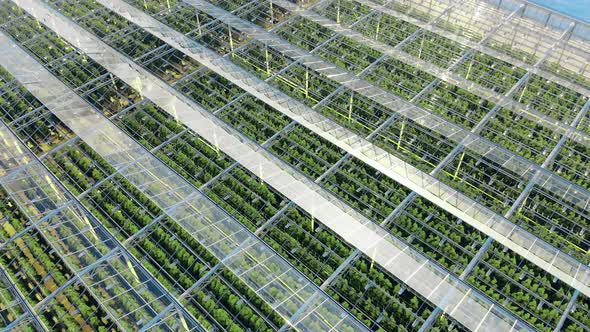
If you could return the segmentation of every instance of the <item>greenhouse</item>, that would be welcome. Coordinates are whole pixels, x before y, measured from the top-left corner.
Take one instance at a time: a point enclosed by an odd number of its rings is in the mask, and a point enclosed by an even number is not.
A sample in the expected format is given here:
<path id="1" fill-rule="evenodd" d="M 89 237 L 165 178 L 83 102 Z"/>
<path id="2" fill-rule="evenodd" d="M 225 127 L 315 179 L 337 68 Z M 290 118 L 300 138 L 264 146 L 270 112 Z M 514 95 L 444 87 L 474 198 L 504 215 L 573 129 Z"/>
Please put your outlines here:
<path id="1" fill-rule="evenodd" d="M 0 0 L 0 331 L 506 331 L 590 331 L 590 24 L 523 0 Z"/>

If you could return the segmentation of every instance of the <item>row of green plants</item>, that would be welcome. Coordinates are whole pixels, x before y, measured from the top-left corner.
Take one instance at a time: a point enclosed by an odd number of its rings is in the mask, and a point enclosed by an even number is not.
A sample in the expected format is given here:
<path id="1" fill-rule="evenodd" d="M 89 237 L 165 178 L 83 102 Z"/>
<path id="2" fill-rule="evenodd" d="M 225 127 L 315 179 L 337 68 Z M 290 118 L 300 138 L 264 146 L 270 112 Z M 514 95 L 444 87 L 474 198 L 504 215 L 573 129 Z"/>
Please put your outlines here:
<path id="1" fill-rule="evenodd" d="M 367 46 L 357 43 L 348 44 L 348 39 L 343 37 L 338 37 L 321 46 L 321 47 L 313 53 L 325 59 L 328 59 L 339 67 L 343 68 L 352 73 L 358 74 L 379 58 L 382 54 Z"/>
<path id="2" fill-rule="evenodd" d="M 258 25 L 263 26 L 267 29 L 270 29 L 276 25 L 281 23 L 288 19 L 292 14 L 280 6 L 278 6 L 271 0 L 266 0 L 262 1 L 251 1 L 237 9 L 231 9 L 236 5 L 240 5 L 241 2 L 226 1 L 216 2 L 214 4 L 227 10 L 231 11 L 235 14 L 244 19 L 252 22 Z"/>
<path id="3" fill-rule="evenodd" d="M 418 104 L 438 115 L 464 127 L 470 129 L 474 128 L 489 111 L 494 108 L 495 104 L 472 93 L 460 87 L 442 81 L 437 84 L 426 94 L 418 100 Z"/>
<path id="4" fill-rule="evenodd" d="M 25 299 L 33 305 L 37 304 L 45 297 L 49 295 L 74 275 L 65 265 L 57 254 L 51 253 L 52 249 L 36 231 L 32 231 L 17 239 L 6 248 L 0 262 L 12 277 L 16 287 L 25 295 Z M 108 317 L 105 311 L 98 305 L 98 301 L 88 293 L 82 285 L 75 285 L 68 288 L 62 293 L 43 310 L 38 314 L 45 325 L 54 329 L 80 329 L 85 332 L 95 329 L 106 331 L 116 327 Z M 23 228 L 24 218 L 20 220 L 13 218 L 4 224 L 1 231 L 3 240 L 7 240 Z M 6 204 L 4 213 L 19 213 Z M 56 317 L 63 317 L 63 319 L 56 319 Z"/>
<path id="5" fill-rule="evenodd" d="M 393 111 L 377 103 L 366 97 L 347 89 L 344 89 L 340 92 L 338 92 L 331 97 L 323 104 L 315 108 L 319 112 L 324 115 L 347 127 L 352 127 L 352 129 L 364 137 L 371 135 L 381 125 L 393 116 Z"/>
<path id="6" fill-rule="evenodd" d="M 452 151 L 456 143 L 443 136 L 407 119 L 400 118 L 395 120 L 377 136 L 372 142 L 423 171 L 430 172 Z"/>
<path id="7" fill-rule="evenodd" d="M 420 197 L 418 197 L 406 207 L 399 217 L 394 220 L 389 229 L 412 240 L 411 243 L 419 247 L 424 252 L 449 270 L 458 275 L 462 274 L 469 263 L 484 243 L 486 236 L 461 220 L 430 202 Z"/>
<path id="8" fill-rule="evenodd" d="M 110 75 L 90 58 L 77 52 L 70 44 L 55 34 L 50 32 L 42 25 L 38 24 L 32 17 L 25 15 L 20 8 L 8 2 L 0 3 L 0 10 L 6 11 L 0 18 L 4 20 L 12 16 L 18 16 L 19 20 L 3 25 L 2 30 L 20 43 L 43 63 L 48 64 L 48 69 L 56 75 L 65 77 L 64 82 L 72 88 L 77 88 L 82 93 L 86 93 L 91 98 L 97 101 L 97 105 L 104 113 L 114 108 L 123 108 L 138 101 L 141 97 L 131 89 L 125 88 L 121 80 Z M 26 42 L 41 34 L 45 34 L 45 38 L 40 38 L 34 42 Z M 92 84 L 88 85 L 91 80 Z"/>
<path id="9" fill-rule="evenodd" d="M 108 10 L 97 3 L 93 2 L 61 1 L 52 1 L 53 6 L 77 18 L 77 23 L 87 28 L 101 38 L 133 59 L 142 58 L 148 69 L 160 71 L 167 81 L 173 81 L 183 74 L 197 69 L 200 65 L 179 51 L 173 49 L 160 40 L 119 16 L 111 14 Z M 155 49 L 160 49 L 149 56 L 156 59 L 151 62 L 149 58 L 145 58 L 145 54 Z M 211 18 L 203 16 L 204 21 L 210 21 Z"/>
<path id="10" fill-rule="evenodd" d="M 586 113 L 584 117 L 583 116 L 576 128 L 583 131 L 588 132 L 590 129 L 590 114 Z"/>
<path id="11" fill-rule="evenodd" d="M 186 75 L 175 84 L 175 88 L 191 98 L 207 109 L 218 109 L 228 104 L 234 100 L 240 95 L 244 93 L 244 91 L 226 79 L 212 72 L 208 69 L 203 69 L 190 75 Z"/>
<path id="12" fill-rule="evenodd" d="M 235 53 L 230 59 L 235 63 L 255 74 L 287 94 L 298 99 L 302 102 L 311 107 L 315 105 L 327 97 L 339 87 L 337 83 L 332 81 L 326 80 L 322 75 L 299 64 L 290 59 L 283 56 L 279 52 L 268 46 L 254 41 L 246 45 L 240 50 Z M 281 73 L 277 75 L 280 70 Z"/>
<path id="13" fill-rule="evenodd" d="M 292 165 L 301 172 L 305 174 L 312 179 L 318 179 L 344 156 L 344 152 L 299 125 L 295 125 L 291 130 L 288 130 L 280 135 L 269 144 L 269 150 L 286 162 Z"/>
<path id="14" fill-rule="evenodd" d="M 542 165 L 552 150 L 557 144 L 561 136 L 551 130 L 521 116 L 505 108 L 500 108 L 488 121 L 480 133 L 482 137 L 486 138 L 517 154 L 530 160 L 537 164 Z"/>
<path id="15" fill-rule="evenodd" d="M 353 26 L 351 26 L 352 29 L 372 38 L 376 40 L 395 47 L 397 45 L 413 34 L 418 28 L 417 26 L 413 24 L 383 13 L 378 13 L 378 14 L 370 16 L 358 22 Z"/>
<path id="16" fill-rule="evenodd" d="M 524 104 L 533 109 L 569 124 L 578 114 L 588 99 L 588 96 L 584 96 L 579 93 L 574 91 L 559 84 L 548 80 L 536 74 L 531 74 L 531 76 L 527 81 L 512 97 L 519 102 Z M 588 128 L 581 128 L 589 133 Z"/>
<path id="17" fill-rule="evenodd" d="M 4 121 L 9 122 L 17 121 L 19 123 L 25 123 L 16 130 L 17 135 L 32 149 L 37 152 L 45 151 L 56 145 L 71 135 L 65 126 L 57 121 L 55 117 L 48 114 L 46 109 L 29 93 L 18 86 L 14 79 L 4 68 L 0 67 L 0 110 L 2 111 L 0 115 Z"/>
<path id="18" fill-rule="evenodd" d="M 313 7 L 313 11 L 334 21 L 344 26 L 348 26 L 356 22 L 361 18 L 366 16 L 372 11 L 369 6 L 357 2 L 342 0 L 337 0 L 333 1 L 328 1 Z"/>
<path id="19" fill-rule="evenodd" d="M 364 77 L 368 81 L 409 101 L 437 78 L 421 70 L 406 64 L 399 60 L 392 58 L 387 58 L 373 66 Z"/>
<path id="20" fill-rule="evenodd" d="M 184 177 L 199 187 L 206 183 L 223 171 L 227 167 L 232 164 L 232 160 L 219 152 L 216 148 L 205 141 L 189 132 L 182 133 L 183 127 L 159 111 L 151 102 L 136 106 L 123 116 L 117 118 L 116 122 L 120 127 L 148 149 L 158 148 L 155 152 L 156 156 L 166 163 L 172 165 Z M 168 143 L 163 145 L 164 141 Z"/>
<path id="21" fill-rule="evenodd" d="M 274 134 L 292 122 L 288 117 L 281 113 L 276 111 L 269 106 L 249 95 L 246 95 L 239 100 L 232 103 L 218 112 L 217 113 L 218 117 L 234 127 L 256 142 L 262 144 L 269 140 Z"/>
<path id="22" fill-rule="evenodd" d="M 436 65 L 441 68 L 448 68 L 465 53 L 466 47 L 459 43 L 445 37 L 429 31 L 422 31 L 419 36 L 418 36 L 403 47 L 404 51 L 420 59 Z"/>
<path id="23" fill-rule="evenodd" d="M 452 187 L 457 189 L 467 196 L 479 202 L 500 214 L 505 213 L 512 205 L 526 184 L 520 177 L 511 172 L 505 170 L 499 165 L 491 161 L 464 149 L 456 154 L 452 161 L 446 165 L 437 177 L 445 183 Z"/>
<path id="24" fill-rule="evenodd" d="M 575 208 L 563 201 L 561 197 L 556 197 L 541 187 L 537 187 L 514 216 L 511 219 L 536 235 L 584 262 L 588 260 L 587 252 L 588 248 L 587 234 L 586 230 L 590 221 L 587 213 Z M 527 184 L 512 174 L 500 171 L 498 165 L 490 161 L 473 156 L 470 152 L 462 151 L 439 173 L 438 178 L 500 214 L 506 213 Z"/>
<path id="25" fill-rule="evenodd" d="M 211 16 L 186 3 L 176 0 L 172 0 L 164 2 L 155 0 L 128 0 L 129 3 L 145 10 L 152 15 L 157 15 L 161 21 L 176 30 L 192 38 L 200 43 L 221 53 L 225 53 L 230 51 L 230 35 L 235 47 L 244 41 L 241 33 L 234 29 L 230 29 L 227 25 L 221 24 Z M 71 12 L 74 16 L 83 16 L 78 13 Z M 244 4 L 240 4 L 233 9 L 240 7 Z M 155 65 L 151 70 L 158 69 Z M 130 24 L 136 30 L 137 26 Z M 94 22 L 87 22 L 89 26 Z M 111 12 L 103 8 L 105 12 Z M 172 48 L 166 47 L 166 51 Z M 128 51 L 121 49 L 121 51 L 128 52 Z M 192 61 L 185 58 L 185 61 Z"/>
<path id="26" fill-rule="evenodd" d="M 278 218 L 273 227 L 267 228 L 261 234 L 262 239 L 293 264 L 317 284 L 320 285 L 326 281 L 353 251 L 353 248 L 300 208 L 295 205 L 291 205 Z"/>
<path id="27" fill-rule="evenodd" d="M 391 277 L 378 266 L 373 264 L 370 258 L 362 255 L 337 278 L 328 288 L 328 293 L 341 302 L 350 312 L 364 318 L 365 323 L 375 331 L 418 331 L 426 319 L 434 309 L 432 305 L 401 282 Z M 453 331 L 446 326 L 445 331 Z"/>
<path id="28" fill-rule="evenodd" d="M 2 283 L 0 287 L 0 327 L 5 328 L 12 322 L 19 317 L 25 313 L 24 309 L 24 305 L 20 301 L 20 297 L 12 291 L 12 286 L 16 287 L 16 285 L 9 285 L 10 280 L 3 277 L 2 279 Z M 30 327 L 27 331 L 34 331 L 34 328 Z M 3 222 L 8 222 L 3 215 Z"/>
<path id="29" fill-rule="evenodd" d="M 167 16 L 166 24 L 178 31 L 187 34 L 191 37 L 198 37 L 215 19 L 207 14 L 197 10 L 192 6 L 181 1 L 171 0 L 165 2 L 161 1 L 147 0 L 145 2 L 142 0 L 128 1 L 143 6 L 145 10 L 152 14 L 156 14 L 163 11 L 174 13 L 173 17 L 193 17 L 197 20 L 173 19 L 169 19 L 173 15 Z"/>
<path id="30" fill-rule="evenodd" d="M 404 239 L 416 249 L 432 259 L 455 274 L 459 275 L 478 249 L 483 239 L 482 235 L 467 225 L 456 226 L 457 218 L 427 201 L 417 199 L 386 225 L 392 234 Z M 355 160 L 346 162 L 337 170 L 325 179 L 325 185 L 338 196 L 374 220 L 386 220 L 393 211 L 409 193 L 410 191 L 380 174 L 375 175 L 374 170 Z"/>
<path id="31" fill-rule="evenodd" d="M 580 186 L 590 190 L 590 148 L 568 138 L 553 162 L 552 169 L 554 172 Z"/>
<path id="32" fill-rule="evenodd" d="M 468 80 L 475 82 L 497 93 L 502 95 L 506 93 L 525 75 L 526 71 L 505 61 L 496 58 L 480 51 L 475 51 L 475 53 L 453 71 Z"/>
<path id="33" fill-rule="evenodd" d="M 308 51 L 312 51 L 336 35 L 336 33 L 327 28 L 320 25 L 308 19 L 302 18 L 295 18 L 284 24 L 274 31 L 275 34 L 289 42 L 300 47 Z M 310 29 L 305 27 L 309 25 Z M 302 31 L 306 32 L 305 34 L 301 33 Z M 341 55 L 346 56 L 346 53 Z"/>
<path id="34" fill-rule="evenodd" d="M 536 185 L 522 207 L 518 212 L 515 220 L 527 228 L 533 233 L 538 234 L 556 247 L 570 254 L 585 263 L 590 262 L 590 255 L 588 251 L 590 247 L 590 235 L 587 230 L 590 225 L 590 217 L 587 211 L 581 208 L 568 205 L 563 203 L 562 198 L 551 192 Z"/>
<path id="35" fill-rule="evenodd" d="M 269 219 L 277 213 L 288 201 L 277 191 L 268 186 L 251 173 L 241 166 L 236 166 L 224 174 L 215 181 L 209 185 L 206 191 L 207 195 L 215 201 L 227 211 L 249 228 L 254 231 L 265 221 Z"/>
<path id="36" fill-rule="evenodd" d="M 306 50 L 311 51 L 316 49 L 313 53 L 348 71 L 357 74 L 383 55 L 382 54 L 365 45 L 359 43 L 349 38 L 339 36 L 335 38 L 336 33 L 308 19 L 302 18 L 297 18 L 283 25 L 275 31 L 277 35 L 289 42 Z"/>
<path id="37" fill-rule="evenodd" d="M 573 294 L 573 290 L 567 285 L 528 261 L 495 242 L 482 259 L 475 267 L 472 274 L 467 278 L 468 282 L 476 286 L 493 299 L 522 318 L 541 331 L 550 331 L 554 330 Z"/>
<path id="38" fill-rule="evenodd" d="M 584 294 L 579 294 L 578 298 L 574 305 L 563 326 L 563 331 L 570 332 L 579 332 L 586 331 L 587 327 L 590 323 L 590 300 Z"/>
<path id="39" fill-rule="evenodd" d="M 562 45 L 563 49 L 559 49 L 559 45 L 556 49 L 549 57 L 549 58 L 540 65 L 541 68 L 569 81 L 572 81 L 582 86 L 588 90 L 590 87 L 590 80 L 587 73 L 587 67 L 581 68 L 581 73 L 576 73 L 573 69 L 565 68 L 558 63 L 563 59 L 564 52 L 568 49 L 569 45 Z"/>
<path id="40" fill-rule="evenodd" d="M 219 7 L 229 11 L 233 11 L 250 4 L 252 2 L 248 0 L 215 0 L 213 1 L 209 1 L 213 4 Z"/>

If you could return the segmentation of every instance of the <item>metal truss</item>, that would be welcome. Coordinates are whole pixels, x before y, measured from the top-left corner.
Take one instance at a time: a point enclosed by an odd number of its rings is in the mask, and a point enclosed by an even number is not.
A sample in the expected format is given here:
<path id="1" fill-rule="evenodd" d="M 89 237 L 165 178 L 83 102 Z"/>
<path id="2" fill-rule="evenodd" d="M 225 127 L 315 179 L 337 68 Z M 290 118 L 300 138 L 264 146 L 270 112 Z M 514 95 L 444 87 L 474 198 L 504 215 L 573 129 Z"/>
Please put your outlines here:
<path id="1" fill-rule="evenodd" d="M 299 313 L 297 311 L 293 317 L 298 317 Z M 310 299 L 314 299 L 315 298 L 315 294 L 314 296 L 310 297 Z M 560 146 L 564 143 L 562 143 L 558 146 Z"/>

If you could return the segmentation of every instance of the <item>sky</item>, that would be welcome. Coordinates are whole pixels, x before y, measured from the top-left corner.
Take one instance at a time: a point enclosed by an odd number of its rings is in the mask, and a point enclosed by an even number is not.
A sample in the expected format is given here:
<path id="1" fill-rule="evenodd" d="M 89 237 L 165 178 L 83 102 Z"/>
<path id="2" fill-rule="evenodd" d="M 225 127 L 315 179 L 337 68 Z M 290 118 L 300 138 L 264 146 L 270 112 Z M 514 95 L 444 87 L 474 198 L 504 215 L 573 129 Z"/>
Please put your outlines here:
<path id="1" fill-rule="evenodd" d="M 547 7 L 564 13 L 576 18 L 584 21 L 590 23 L 590 0 L 530 0 L 534 3 L 540 4 Z"/>

